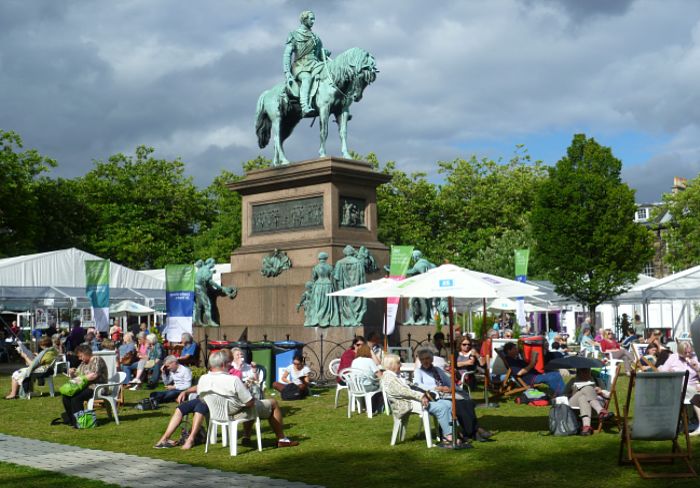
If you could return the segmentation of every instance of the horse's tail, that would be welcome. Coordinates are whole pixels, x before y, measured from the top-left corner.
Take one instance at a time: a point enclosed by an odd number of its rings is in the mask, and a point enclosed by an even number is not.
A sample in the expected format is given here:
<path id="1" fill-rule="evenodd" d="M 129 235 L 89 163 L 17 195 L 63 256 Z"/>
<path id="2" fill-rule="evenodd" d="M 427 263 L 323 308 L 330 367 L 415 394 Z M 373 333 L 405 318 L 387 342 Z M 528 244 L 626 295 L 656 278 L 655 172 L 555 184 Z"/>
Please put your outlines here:
<path id="1" fill-rule="evenodd" d="M 264 108 L 264 103 L 266 95 L 270 92 L 267 90 L 260 95 L 257 103 L 256 118 L 256 132 L 258 139 L 259 148 L 265 148 L 269 142 L 271 133 L 271 120 Z"/>

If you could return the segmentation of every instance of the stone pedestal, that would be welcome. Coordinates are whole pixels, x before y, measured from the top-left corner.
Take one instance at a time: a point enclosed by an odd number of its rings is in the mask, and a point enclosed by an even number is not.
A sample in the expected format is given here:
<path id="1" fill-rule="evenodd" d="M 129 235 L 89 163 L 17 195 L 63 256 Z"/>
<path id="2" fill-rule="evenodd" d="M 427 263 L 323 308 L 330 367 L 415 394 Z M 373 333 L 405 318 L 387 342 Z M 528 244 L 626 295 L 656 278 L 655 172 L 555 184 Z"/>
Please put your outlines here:
<path id="1" fill-rule="evenodd" d="M 221 330 L 209 329 L 210 337 L 234 340 L 248 327 L 248 340 L 284 340 L 288 334 L 292 339 L 306 342 L 315 339 L 318 333 L 316 328 L 303 328 L 304 316 L 303 309 L 296 313 L 295 308 L 304 290 L 304 284 L 311 279 L 311 270 L 318 262 L 318 252 L 326 251 L 331 265 L 342 258 L 345 245 L 349 244 L 356 248 L 364 245 L 374 257 L 380 270 L 389 260 L 389 249 L 377 240 L 376 186 L 389 181 L 390 177 L 374 171 L 369 163 L 339 158 L 330 157 L 321 159 L 305 161 L 287 166 L 250 172 L 243 180 L 230 185 L 231 190 L 239 192 L 242 197 L 242 245 L 231 254 L 232 273 L 222 274 L 222 285 L 238 287 L 238 296 L 233 300 L 218 298 Z M 284 250 L 292 261 L 292 268 L 275 277 L 268 278 L 261 274 L 262 259 L 275 249 Z M 370 300 L 364 322 L 365 327 L 380 328 L 382 323 L 381 307 Z M 342 340 L 365 331 L 361 328 L 329 328 L 322 329 L 326 338 Z M 368 281 L 383 276 L 383 271 L 367 276 Z"/>

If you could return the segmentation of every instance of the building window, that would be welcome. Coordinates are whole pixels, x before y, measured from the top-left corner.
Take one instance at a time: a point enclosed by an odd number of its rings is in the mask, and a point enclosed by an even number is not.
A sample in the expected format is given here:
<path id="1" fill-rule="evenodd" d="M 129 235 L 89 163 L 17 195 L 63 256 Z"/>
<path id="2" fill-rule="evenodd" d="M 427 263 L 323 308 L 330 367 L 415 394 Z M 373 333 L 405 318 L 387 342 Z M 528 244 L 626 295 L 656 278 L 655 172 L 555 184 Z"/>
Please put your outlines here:
<path id="1" fill-rule="evenodd" d="M 643 270 L 643 274 L 652 277 L 656 276 L 655 275 L 654 270 L 655 272 L 654 263 L 652 262 L 648 262 L 645 266 Z"/>
<path id="2" fill-rule="evenodd" d="M 637 211 L 637 220 L 639 221 L 643 221 L 647 219 L 648 217 L 648 210 L 645 208 L 639 208 Z"/>

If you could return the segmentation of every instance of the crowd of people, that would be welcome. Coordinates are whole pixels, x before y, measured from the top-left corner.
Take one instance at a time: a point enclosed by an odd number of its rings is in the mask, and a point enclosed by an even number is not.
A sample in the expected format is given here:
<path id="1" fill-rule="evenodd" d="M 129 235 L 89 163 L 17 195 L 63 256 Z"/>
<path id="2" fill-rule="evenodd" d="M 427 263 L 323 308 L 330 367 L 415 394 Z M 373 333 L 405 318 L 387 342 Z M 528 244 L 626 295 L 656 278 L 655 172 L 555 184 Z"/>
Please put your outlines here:
<path id="1" fill-rule="evenodd" d="M 151 392 L 149 398 L 156 405 L 174 402 L 178 404 L 163 434 L 153 447 L 164 448 L 179 446 L 183 449 L 192 449 L 208 415 L 206 395 L 214 393 L 229 398 L 232 416 L 243 419 L 266 418 L 276 435 L 279 448 L 298 445 L 284 434 L 282 413 L 276 400 L 265 399 L 260 384 L 260 370 L 254 362 L 247 362 L 243 351 L 237 348 L 219 350 L 209 357 L 209 371 L 194 384 L 190 365 L 197 364 L 199 352 L 191 334 L 184 334 L 177 355 L 167 353 L 157 334 L 144 327 L 135 334 L 132 330 L 125 333 L 116 325 L 103 337 L 93 329 L 83 329 L 78 322 L 68 333 L 42 337 L 37 341 L 39 353 L 33 354 L 25 348 L 19 353 L 27 366 L 13 373 L 10 391 L 5 398 L 14 399 L 31 390 L 31 373 L 47 367 L 63 353 L 70 366 L 67 372 L 72 381 L 83 381 L 82 389 L 70 396 L 63 396 L 63 422 L 76 427 L 76 415 L 83 409 L 84 402 L 92 398 L 95 386 L 109 381 L 106 363 L 95 351 L 115 350 L 119 369 L 127 376 L 123 383 L 134 391 L 142 385 L 159 390 Z M 456 353 L 452 362 L 451 346 L 440 332 L 416 350 L 411 382 L 401 370 L 402 359 L 383 350 L 380 335 L 374 331 L 366 338 L 355 335 L 350 347 L 341 355 L 339 371 L 349 368 L 360 377 L 366 392 L 384 392 L 395 416 L 402 417 L 413 410 L 413 402 L 419 402 L 439 423 L 444 448 L 455 445 L 470 447 L 473 441 L 487 442 L 492 440 L 493 433 L 481 426 L 469 390 L 476 386 L 477 374 L 486 372 L 492 352 L 492 341 L 508 331 L 490 329 L 481 345 L 468 335 L 457 335 L 454 346 Z M 544 361 L 538 361 L 538 353 L 525 358 L 515 340 L 503 344 L 500 355 L 512 375 L 531 387 L 545 385 L 552 398 L 566 396 L 570 405 L 578 409 L 582 424 L 581 435 L 592 435 L 591 419 L 594 413 L 603 420 L 614 415 L 605 408 L 610 392 L 598 386 L 589 368 L 580 368 L 570 378 L 568 371 L 550 370 L 546 367 L 548 361 L 572 354 L 565 336 L 556 333 L 543 347 Z M 595 330 L 587 319 L 582 325 L 579 343 L 582 352 L 596 351 L 607 358 L 621 360 L 628 375 L 632 370 L 651 371 L 687 371 L 689 375 L 687 398 L 700 420 L 700 365 L 690 342 L 679 341 L 676 353 L 666 347 L 661 330 L 654 330 L 645 338 L 639 337 L 633 327 L 618 341 L 611 330 Z M 285 400 L 285 394 L 294 391 L 293 399 L 305 398 L 310 392 L 310 372 L 300 352 L 273 385 Z M 171 438 L 187 416 L 192 416 L 192 425 L 185 438 L 178 440 Z M 384 409 L 383 395 L 373 395 L 371 408 L 377 413 Z M 245 423 L 242 444 L 250 444 L 250 423 Z M 631 350 L 644 343 L 644 352 L 638 358 Z M 455 380 L 456 398 L 454 409 L 451 399 L 453 376 Z M 459 427 L 455 432 L 452 420 L 453 413 Z M 700 424 L 690 435 L 700 435 Z"/>

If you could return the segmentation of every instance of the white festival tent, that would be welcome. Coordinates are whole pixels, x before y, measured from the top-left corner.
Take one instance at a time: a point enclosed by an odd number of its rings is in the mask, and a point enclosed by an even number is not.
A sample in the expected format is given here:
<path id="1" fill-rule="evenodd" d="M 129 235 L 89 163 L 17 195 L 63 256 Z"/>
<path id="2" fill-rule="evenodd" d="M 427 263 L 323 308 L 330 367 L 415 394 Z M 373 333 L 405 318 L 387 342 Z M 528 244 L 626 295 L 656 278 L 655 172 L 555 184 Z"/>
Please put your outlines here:
<path id="1" fill-rule="evenodd" d="M 98 256 L 73 248 L 67 249 L 0 259 L 0 305 L 6 310 L 26 311 L 41 308 L 90 308 L 90 303 L 85 291 L 85 261 L 103 259 Z M 126 300 L 132 300 L 150 306 L 165 306 L 165 282 L 113 262 L 110 265 L 110 301 L 114 303 Z"/>
<path id="2" fill-rule="evenodd" d="M 491 310 L 502 311 L 517 311 L 517 305 L 516 301 L 509 298 L 499 298 L 495 299 L 487 305 L 487 309 Z M 524 309 L 526 313 L 537 312 L 545 312 L 549 309 L 544 307 L 535 305 L 531 303 L 524 303 Z"/>
<path id="3" fill-rule="evenodd" d="M 130 314 L 140 316 L 153 314 L 155 310 L 144 305 L 129 300 L 125 300 L 109 306 L 110 316 L 125 316 Z"/>

